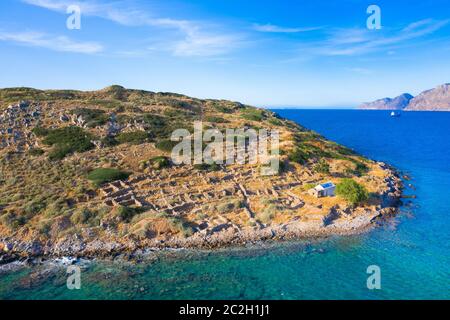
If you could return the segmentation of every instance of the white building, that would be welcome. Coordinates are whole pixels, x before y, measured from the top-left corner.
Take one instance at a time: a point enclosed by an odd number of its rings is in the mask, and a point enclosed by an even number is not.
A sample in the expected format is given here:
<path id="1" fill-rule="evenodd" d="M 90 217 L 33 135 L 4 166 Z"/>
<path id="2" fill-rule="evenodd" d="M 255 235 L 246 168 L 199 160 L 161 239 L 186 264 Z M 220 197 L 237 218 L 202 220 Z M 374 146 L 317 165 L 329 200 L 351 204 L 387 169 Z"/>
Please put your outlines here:
<path id="1" fill-rule="evenodd" d="M 321 184 L 316 186 L 308 191 L 311 195 L 318 197 L 316 198 L 326 197 L 330 197 L 335 196 L 335 194 L 336 186 L 331 182 L 326 182 L 328 183 Z"/>

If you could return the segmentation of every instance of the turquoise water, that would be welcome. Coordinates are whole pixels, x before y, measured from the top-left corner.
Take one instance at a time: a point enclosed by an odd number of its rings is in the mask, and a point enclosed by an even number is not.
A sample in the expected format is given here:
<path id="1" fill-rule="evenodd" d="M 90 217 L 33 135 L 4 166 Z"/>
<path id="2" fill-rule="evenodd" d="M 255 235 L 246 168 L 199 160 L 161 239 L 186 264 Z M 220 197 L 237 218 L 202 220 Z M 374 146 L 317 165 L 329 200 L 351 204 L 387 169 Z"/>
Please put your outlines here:
<path id="1" fill-rule="evenodd" d="M 328 138 L 353 148 L 366 156 L 393 164 L 413 178 L 412 182 L 417 189 L 406 191 L 418 197 L 402 209 L 404 211 L 398 219 L 368 234 L 320 241 L 287 243 L 264 247 L 216 252 L 185 252 L 166 254 L 153 261 L 136 265 L 116 262 L 97 262 L 83 266 L 81 290 L 70 291 L 66 287 L 64 269 L 54 269 L 47 275 L 37 276 L 40 268 L 27 268 L 16 272 L 0 274 L 0 299 L 186 299 L 450 299 L 450 204 L 449 200 L 450 182 L 450 113 L 405 113 L 399 118 L 392 118 L 385 111 L 277 110 L 280 114 L 320 133 Z M 366 286 L 366 270 L 369 265 L 378 265 L 381 269 L 381 290 L 368 290 Z"/>

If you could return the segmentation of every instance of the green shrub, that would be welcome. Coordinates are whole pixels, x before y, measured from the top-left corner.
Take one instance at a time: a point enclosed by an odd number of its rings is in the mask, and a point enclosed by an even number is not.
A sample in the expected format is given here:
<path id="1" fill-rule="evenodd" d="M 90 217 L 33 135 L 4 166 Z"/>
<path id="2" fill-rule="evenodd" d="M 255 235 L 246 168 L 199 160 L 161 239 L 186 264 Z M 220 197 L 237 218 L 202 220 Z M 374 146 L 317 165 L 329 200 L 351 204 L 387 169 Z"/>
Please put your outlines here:
<path id="1" fill-rule="evenodd" d="M 275 117 L 272 117 L 268 119 L 267 122 L 272 125 L 277 126 L 281 126 L 283 125 L 283 121 Z"/>
<path id="2" fill-rule="evenodd" d="M 123 180 L 128 178 L 130 174 L 129 173 L 112 168 L 99 168 L 90 172 L 87 177 L 90 180 L 96 185 L 98 186 L 108 182 L 110 182 L 118 180 Z"/>
<path id="3" fill-rule="evenodd" d="M 45 202 L 37 201 L 31 201 L 31 202 L 26 204 L 23 209 L 26 216 L 26 217 L 31 218 L 46 208 L 46 204 Z"/>
<path id="4" fill-rule="evenodd" d="M 247 108 L 249 109 L 244 109 L 242 112 L 242 118 L 252 121 L 261 121 L 265 118 L 266 114 L 264 110 L 257 109 L 251 108 Z"/>
<path id="5" fill-rule="evenodd" d="M 116 138 L 117 141 L 122 144 L 123 143 L 135 144 L 135 145 L 144 143 L 149 141 L 150 137 L 149 133 L 148 133 L 144 131 L 133 131 L 131 132 L 124 132 L 119 134 Z"/>
<path id="6" fill-rule="evenodd" d="M 159 141 L 155 144 L 156 148 L 166 152 L 172 152 L 172 149 L 180 142 L 174 141 L 172 141 L 168 139 L 164 139 Z"/>
<path id="7" fill-rule="evenodd" d="M 192 235 L 194 232 L 192 226 L 181 217 L 179 216 L 172 216 L 168 218 L 167 219 L 171 226 L 181 233 L 184 237 L 188 237 Z"/>
<path id="8" fill-rule="evenodd" d="M 119 110 L 124 108 L 123 103 L 120 101 L 112 99 L 91 99 L 86 102 L 90 104 L 91 105 L 95 105 L 103 107 L 110 109 L 115 109 L 116 113 Z"/>
<path id="9" fill-rule="evenodd" d="M 349 202 L 353 205 L 356 205 L 367 200 L 369 196 L 367 191 L 365 187 L 359 184 L 355 181 L 351 179 L 343 179 L 336 187 L 336 194 Z"/>
<path id="10" fill-rule="evenodd" d="M 205 120 L 206 122 L 215 123 L 226 123 L 229 121 L 225 119 L 220 117 L 214 116 L 208 116 L 210 117 L 206 117 Z"/>
<path id="11" fill-rule="evenodd" d="M 142 118 L 144 122 L 145 123 L 153 127 L 164 127 L 166 124 L 166 120 L 161 116 L 153 114 L 147 113 L 145 114 L 144 114 Z"/>
<path id="12" fill-rule="evenodd" d="M 307 191 L 315 187 L 317 185 L 312 183 L 307 183 L 301 186 L 301 188 L 302 191 Z"/>
<path id="13" fill-rule="evenodd" d="M 330 166 L 325 160 L 321 159 L 314 167 L 314 171 L 318 173 L 326 174 L 330 174 Z"/>
<path id="14" fill-rule="evenodd" d="M 49 152 L 49 159 L 52 161 L 60 160 L 64 159 L 66 155 L 71 153 L 72 150 L 70 146 L 66 145 L 57 145 L 57 146 L 53 148 L 53 150 Z"/>
<path id="15" fill-rule="evenodd" d="M 92 138 L 90 134 L 86 132 L 81 128 L 73 126 L 70 126 L 49 131 L 43 141 L 44 144 L 51 145 L 55 146 L 54 150 L 49 154 L 50 159 L 55 160 L 62 159 L 68 154 L 75 152 L 84 152 L 90 150 L 95 146 L 91 142 Z"/>
<path id="16" fill-rule="evenodd" d="M 27 219 L 26 218 L 22 216 L 18 216 L 15 212 L 9 212 L 0 217 L 0 221 L 6 226 L 10 229 L 15 231 L 16 230 L 27 223 Z"/>
<path id="17" fill-rule="evenodd" d="M 318 147 L 310 144 L 301 144 L 296 147 L 289 155 L 289 160 L 300 164 L 305 164 L 308 160 L 313 159 L 321 158 L 323 157 L 327 157 L 331 156 L 329 154 Z"/>
<path id="18" fill-rule="evenodd" d="M 107 136 L 103 138 L 102 137 L 101 141 L 104 146 L 108 147 L 112 147 L 117 145 L 120 143 L 115 139 L 116 138 L 111 136 Z"/>
<path id="19" fill-rule="evenodd" d="M 144 210 L 143 208 L 135 208 L 131 207 L 119 206 L 120 207 L 116 208 L 115 214 L 119 217 L 121 221 L 129 223 L 133 218 L 135 216 L 138 214 L 142 213 Z"/>
<path id="20" fill-rule="evenodd" d="M 219 171 L 221 168 L 221 166 L 215 163 L 210 164 L 202 163 L 203 164 L 198 164 L 194 165 L 194 167 L 196 170 L 203 171 Z"/>
<path id="21" fill-rule="evenodd" d="M 222 113 L 229 114 L 233 112 L 233 110 L 225 106 L 219 104 L 215 104 L 214 107 L 214 109 L 218 112 Z"/>
<path id="22" fill-rule="evenodd" d="M 43 137 L 47 135 L 49 132 L 49 130 L 45 128 L 40 127 L 36 127 L 32 129 L 32 131 L 35 135 L 39 137 Z"/>
<path id="23" fill-rule="evenodd" d="M 160 156 L 158 157 L 152 158 L 150 161 L 151 166 L 155 169 L 160 169 L 168 167 L 170 167 L 171 163 L 168 157 Z"/>
<path id="24" fill-rule="evenodd" d="M 45 153 L 42 149 L 37 148 L 33 148 L 28 151 L 28 154 L 31 156 L 39 156 Z"/>
<path id="25" fill-rule="evenodd" d="M 105 112 L 105 111 L 98 109 L 78 108 L 74 110 L 71 112 L 77 116 L 77 117 L 81 116 L 85 122 L 87 127 L 91 128 L 103 125 L 107 123 L 109 119 L 109 117 Z"/>
<path id="26" fill-rule="evenodd" d="M 51 231 L 51 222 L 47 221 L 42 221 L 37 225 L 37 229 L 40 234 L 48 236 L 50 231 Z"/>
<path id="27" fill-rule="evenodd" d="M 181 123 L 170 121 L 163 117 L 158 115 L 148 114 L 144 114 L 142 118 L 143 122 L 146 124 L 147 128 L 152 135 L 157 138 L 161 139 L 165 139 L 169 138 L 171 134 L 175 129 L 182 128 L 186 126 Z"/>
<path id="28" fill-rule="evenodd" d="M 362 176 L 366 174 L 369 170 L 368 166 L 365 164 L 361 162 L 355 160 L 355 165 L 354 174 L 358 176 Z"/>
<path id="29" fill-rule="evenodd" d="M 87 208 L 83 208 L 74 212 L 70 218 L 71 221 L 74 225 L 85 224 L 92 218 L 94 217 L 94 213 L 92 212 L 88 209 Z"/>

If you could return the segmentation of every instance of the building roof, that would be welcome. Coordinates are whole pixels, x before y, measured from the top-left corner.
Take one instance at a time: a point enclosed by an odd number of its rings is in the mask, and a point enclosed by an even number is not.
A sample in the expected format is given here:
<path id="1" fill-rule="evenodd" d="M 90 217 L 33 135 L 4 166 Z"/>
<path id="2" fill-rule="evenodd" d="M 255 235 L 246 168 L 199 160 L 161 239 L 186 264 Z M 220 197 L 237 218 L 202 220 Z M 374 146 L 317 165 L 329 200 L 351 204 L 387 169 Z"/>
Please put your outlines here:
<path id="1" fill-rule="evenodd" d="M 326 182 L 328 183 L 324 183 L 319 185 L 314 188 L 314 189 L 319 190 L 323 190 L 331 188 L 333 188 L 336 186 L 331 182 Z"/>
<path id="2" fill-rule="evenodd" d="M 332 182 L 328 182 L 320 185 L 325 189 L 330 188 L 335 186 Z"/>

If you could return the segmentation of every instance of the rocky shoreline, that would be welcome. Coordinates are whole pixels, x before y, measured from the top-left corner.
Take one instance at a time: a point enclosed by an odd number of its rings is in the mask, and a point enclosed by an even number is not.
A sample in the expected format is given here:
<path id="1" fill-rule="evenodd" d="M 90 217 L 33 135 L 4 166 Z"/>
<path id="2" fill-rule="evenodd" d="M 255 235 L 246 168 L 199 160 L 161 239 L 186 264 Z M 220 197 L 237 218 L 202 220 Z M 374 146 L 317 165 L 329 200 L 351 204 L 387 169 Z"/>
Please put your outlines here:
<path id="1" fill-rule="evenodd" d="M 129 238 L 117 240 L 85 239 L 79 235 L 74 235 L 63 238 L 55 242 L 49 240 L 44 243 L 37 241 L 22 241 L 11 237 L 5 238 L 0 238 L 0 266 L 17 261 L 27 262 L 39 258 L 53 258 L 70 257 L 91 259 L 96 258 L 114 258 L 118 256 L 130 259 L 139 254 L 170 249 L 188 249 L 211 250 L 229 247 L 242 247 L 263 242 L 301 240 L 326 238 L 333 236 L 346 236 L 364 233 L 376 227 L 379 223 L 396 215 L 401 204 L 403 184 L 399 174 L 385 164 L 381 164 L 392 173 L 387 182 L 387 188 L 382 196 L 382 204 L 375 210 L 364 208 L 344 209 L 333 207 L 323 221 L 303 221 L 299 220 L 273 226 L 236 230 L 231 227 L 224 225 L 211 232 L 198 232 L 187 238 L 171 238 L 167 240 L 141 240 Z"/>

